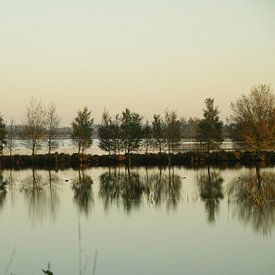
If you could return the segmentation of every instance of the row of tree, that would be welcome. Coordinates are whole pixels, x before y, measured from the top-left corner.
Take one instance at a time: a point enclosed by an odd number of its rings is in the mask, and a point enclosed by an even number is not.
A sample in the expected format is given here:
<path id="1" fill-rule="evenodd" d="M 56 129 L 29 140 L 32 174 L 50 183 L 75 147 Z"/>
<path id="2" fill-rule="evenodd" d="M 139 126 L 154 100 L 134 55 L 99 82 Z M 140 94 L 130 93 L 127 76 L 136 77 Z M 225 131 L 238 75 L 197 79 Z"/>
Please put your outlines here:
<path id="1" fill-rule="evenodd" d="M 46 141 L 47 143 L 48 151 L 49 155 L 55 147 L 56 149 L 58 145 L 55 139 L 57 134 L 57 130 L 59 126 L 61 120 L 59 116 L 54 103 L 50 103 L 47 107 L 44 107 L 41 102 L 33 98 L 32 98 L 26 108 L 25 124 L 21 133 L 19 137 L 24 139 L 26 147 L 31 149 L 33 156 L 37 150 L 41 148 L 41 144 Z M 0 148 L 2 151 L 5 145 L 11 155 L 13 150 L 17 145 L 16 143 L 17 135 L 15 122 L 12 118 L 7 126 L 6 126 L 4 122 L 3 116 L 0 116 Z"/>
<path id="2" fill-rule="evenodd" d="M 101 122 L 96 128 L 90 110 L 86 107 L 78 111 L 77 115 L 72 123 L 72 130 L 71 137 L 77 148 L 79 153 L 84 153 L 86 149 L 92 145 L 92 138 L 95 128 L 99 139 L 99 147 L 110 154 L 114 154 L 123 153 L 128 154 L 143 149 L 146 154 L 153 149 L 162 152 L 165 150 L 170 154 L 180 143 L 181 138 L 192 135 L 196 137 L 196 139 L 208 152 L 213 149 L 217 149 L 222 142 L 224 137 L 223 133 L 224 129 L 223 123 L 219 117 L 219 111 L 212 98 L 205 99 L 205 106 L 202 119 L 194 119 L 186 124 L 183 119 L 179 119 L 175 111 L 166 111 L 164 115 L 154 114 L 151 122 L 143 123 L 143 116 L 126 108 L 121 114 L 116 114 L 113 118 L 106 110 L 103 113 Z M 247 148 L 255 151 L 268 150 L 274 150 L 275 146 L 275 98 L 272 89 L 266 85 L 261 85 L 253 87 L 248 95 L 242 95 L 236 102 L 231 104 L 233 115 L 228 119 L 229 126 L 227 127 L 233 140 L 241 142 Z M 52 102 L 46 109 L 38 100 L 32 98 L 26 110 L 26 121 L 22 135 L 26 143 L 27 147 L 31 149 L 33 155 L 41 146 L 42 142 L 47 142 L 48 151 L 49 155 L 58 145 L 56 140 L 60 119 L 55 106 Z M 16 145 L 15 140 L 15 125 L 12 119 L 7 127 L 1 115 L 0 118 L 0 143 L 1 147 L 6 146 L 11 154 Z M 183 136 L 182 125 L 188 125 Z"/>

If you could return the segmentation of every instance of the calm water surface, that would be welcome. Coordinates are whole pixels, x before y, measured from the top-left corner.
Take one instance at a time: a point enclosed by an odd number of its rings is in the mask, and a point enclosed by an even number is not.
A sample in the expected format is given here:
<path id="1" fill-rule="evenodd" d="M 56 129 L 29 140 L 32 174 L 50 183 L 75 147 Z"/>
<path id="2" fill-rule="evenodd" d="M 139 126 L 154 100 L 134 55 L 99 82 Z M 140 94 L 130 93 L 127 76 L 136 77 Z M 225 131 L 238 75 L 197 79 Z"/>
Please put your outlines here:
<path id="1" fill-rule="evenodd" d="M 6 184 L 0 188 L 0 223 L 1 229 L 0 274 L 43 274 L 42 270 L 48 268 L 56 274 L 120 274 L 271 274 L 275 274 L 275 168 L 257 169 L 253 168 L 223 169 L 206 168 L 194 170 L 182 168 L 138 168 L 129 169 L 122 167 L 117 169 L 95 168 L 80 171 L 74 170 L 57 171 L 35 170 L 11 171 L 5 170 L 0 173 L 0 181 Z"/>

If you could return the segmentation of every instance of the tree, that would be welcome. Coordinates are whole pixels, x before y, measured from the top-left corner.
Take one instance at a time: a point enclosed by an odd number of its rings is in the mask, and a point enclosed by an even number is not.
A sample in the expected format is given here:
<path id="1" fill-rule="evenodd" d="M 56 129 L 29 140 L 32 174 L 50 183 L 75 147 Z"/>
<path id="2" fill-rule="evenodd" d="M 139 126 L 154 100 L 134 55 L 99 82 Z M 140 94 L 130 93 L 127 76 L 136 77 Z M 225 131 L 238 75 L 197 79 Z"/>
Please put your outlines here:
<path id="1" fill-rule="evenodd" d="M 6 126 L 2 115 L 0 115 L 0 153 L 2 153 L 3 149 L 3 147 L 6 143 Z"/>
<path id="2" fill-rule="evenodd" d="M 104 110 L 102 117 L 102 121 L 101 123 L 98 127 L 99 145 L 100 149 L 101 149 L 108 152 L 109 154 L 110 155 L 112 151 L 115 155 L 120 149 L 120 124 L 119 115 L 116 115 L 114 120 L 111 117 L 106 110 L 105 112 Z"/>
<path id="3" fill-rule="evenodd" d="M 122 112 L 120 130 L 121 128 L 121 145 L 124 152 L 128 154 L 134 151 L 137 151 L 140 147 L 142 139 L 142 118 L 138 113 L 132 112 L 128 109 L 126 107 L 125 111 Z"/>
<path id="4" fill-rule="evenodd" d="M 46 122 L 47 134 L 47 138 L 48 154 L 50 154 L 52 149 L 58 147 L 58 143 L 56 142 L 57 130 L 60 123 L 60 119 L 56 109 L 56 107 L 54 103 L 50 103 L 52 104 L 49 104 L 46 116 Z"/>
<path id="5" fill-rule="evenodd" d="M 203 110 L 203 114 L 204 118 L 199 121 L 198 126 L 198 131 L 197 140 L 203 144 L 201 145 L 205 145 L 208 153 L 212 149 L 214 149 L 218 147 L 221 142 L 222 144 L 223 138 L 223 123 L 219 118 L 219 113 L 218 108 L 214 106 L 214 99 L 212 98 L 207 98 L 205 101 L 206 108 Z"/>
<path id="6" fill-rule="evenodd" d="M 167 142 L 168 152 L 169 153 L 176 147 L 178 146 L 181 138 L 181 122 L 177 119 L 177 115 L 175 111 L 166 111 L 165 114 L 165 134 Z"/>
<path id="7" fill-rule="evenodd" d="M 7 125 L 7 130 L 6 141 L 6 145 L 5 145 L 8 150 L 10 155 L 12 155 L 12 152 L 13 150 L 16 146 L 16 128 L 14 119 L 10 119 L 9 125 Z"/>
<path id="8" fill-rule="evenodd" d="M 243 142 L 248 148 L 257 152 L 263 150 L 273 150 L 275 147 L 275 98 L 272 89 L 266 85 L 258 85 L 260 86 L 253 87 L 248 95 L 242 95 L 236 102 L 231 104 L 233 114 L 231 117 L 233 139 Z"/>
<path id="9" fill-rule="evenodd" d="M 154 141 L 154 147 L 158 148 L 159 152 L 161 153 L 164 148 L 166 147 L 165 128 L 165 124 L 163 120 L 159 114 L 154 114 L 153 118 L 152 127 L 152 134 Z"/>
<path id="10" fill-rule="evenodd" d="M 147 154 L 151 145 L 152 145 L 152 128 L 148 121 L 146 121 L 145 126 L 144 124 L 142 128 L 143 134 L 143 140 L 142 144 L 145 150 L 146 155 Z"/>
<path id="11" fill-rule="evenodd" d="M 112 150 L 114 153 L 115 154 L 120 151 L 122 147 L 121 136 L 121 121 L 118 113 L 112 121 L 111 125 L 111 129 L 112 137 L 111 136 L 112 144 Z"/>
<path id="12" fill-rule="evenodd" d="M 182 136 L 184 136 L 186 138 L 195 139 L 197 135 L 198 129 L 198 124 L 200 120 L 200 119 L 194 117 L 190 117 L 187 121 L 183 119 L 181 120 L 182 128 Z"/>
<path id="13" fill-rule="evenodd" d="M 107 111 L 104 111 L 102 117 L 102 121 L 100 125 L 98 127 L 99 145 L 99 148 L 103 150 L 108 152 L 110 156 L 112 149 L 112 135 L 113 137 L 112 128 L 112 120 L 110 116 Z"/>
<path id="14" fill-rule="evenodd" d="M 77 145 L 78 149 L 78 154 L 80 153 L 84 153 L 85 149 L 89 148 L 92 144 L 93 123 L 94 121 L 92 117 L 91 119 L 91 113 L 86 106 L 85 108 L 84 106 L 83 110 L 79 110 L 77 114 L 77 117 L 73 120 L 72 125 L 73 130 L 72 134 L 72 138 L 73 142 Z"/>
<path id="15" fill-rule="evenodd" d="M 26 111 L 26 123 L 25 127 L 24 136 L 26 139 L 26 143 L 27 147 L 30 147 L 32 151 L 32 155 L 35 155 L 36 151 L 36 150 L 40 148 L 42 143 L 45 139 L 46 131 L 46 114 L 45 109 L 44 109 L 40 100 L 38 102 L 36 99 L 32 98 L 30 101 Z"/>

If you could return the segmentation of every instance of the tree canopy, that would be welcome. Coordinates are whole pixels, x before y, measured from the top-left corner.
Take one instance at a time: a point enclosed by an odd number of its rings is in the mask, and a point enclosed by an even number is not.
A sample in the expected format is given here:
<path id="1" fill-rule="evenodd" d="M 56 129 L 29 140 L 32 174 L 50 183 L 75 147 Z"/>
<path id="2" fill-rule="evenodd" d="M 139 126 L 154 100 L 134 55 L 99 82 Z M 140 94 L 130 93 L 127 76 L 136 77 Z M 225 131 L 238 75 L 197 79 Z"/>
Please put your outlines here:
<path id="1" fill-rule="evenodd" d="M 165 134 L 167 142 L 168 152 L 169 153 L 176 147 L 178 146 L 180 141 L 181 135 L 181 123 L 178 119 L 177 115 L 175 111 L 166 111 L 165 114 Z"/>
<path id="2" fill-rule="evenodd" d="M 202 143 L 202 145 L 206 147 L 208 153 L 211 149 L 216 149 L 223 140 L 222 131 L 223 127 L 223 123 L 221 120 L 220 121 L 218 108 L 214 105 L 214 99 L 212 98 L 207 98 L 205 101 L 205 108 L 203 111 L 203 119 L 200 120 L 198 124 L 198 129 L 197 140 Z"/>
<path id="3" fill-rule="evenodd" d="M 112 151 L 115 155 L 120 149 L 120 122 L 119 115 L 116 115 L 114 119 L 112 119 L 108 112 L 104 110 L 102 117 L 102 121 L 99 125 L 97 130 L 99 139 L 99 148 L 103 150 L 108 152 L 110 155 Z"/>
<path id="4" fill-rule="evenodd" d="M 125 153 L 130 153 L 139 149 L 141 145 L 143 131 L 142 130 L 142 117 L 137 113 L 133 112 L 126 108 L 122 113 L 121 120 L 121 141 L 122 151 L 123 149 Z"/>
<path id="5" fill-rule="evenodd" d="M 153 145 L 154 143 L 154 147 L 156 147 L 159 151 L 161 153 L 167 145 L 166 141 L 166 130 L 165 123 L 161 116 L 159 114 L 155 114 L 153 115 L 152 130 L 152 136 L 154 140 Z"/>
<path id="6" fill-rule="evenodd" d="M 91 119 L 91 113 L 86 106 L 83 109 L 78 111 L 77 116 L 73 121 L 72 124 L 72 138 L 73 142 L 77 145 L 78 149 L 78 153 L 84 153 L 85 149 L 89 148 L 92 144 L 93 123 L 94 121 L 92 117 Z"/>
<path id="7" fill-rule="evenodd" d="M 244 143 L 248 148 L 255 151 L 268 150 L 273 150 L 275 147 L 275 98 L 272 89 L 267 85 L 258 85 L 260 86 L 253 87 L 248 95 L 242 95 L 236 102 L 231 104 L 231 107 L 233 111 L 233 115 L 231 117 L 233 138 Z"/>
<path id="8" fill-rule="evenodd" d="M 0 154 L 3 150 L 3 146 L 6 142 L 6 130 L 5 128 L 6 126 L 2 115 L 0 115 Z"/>

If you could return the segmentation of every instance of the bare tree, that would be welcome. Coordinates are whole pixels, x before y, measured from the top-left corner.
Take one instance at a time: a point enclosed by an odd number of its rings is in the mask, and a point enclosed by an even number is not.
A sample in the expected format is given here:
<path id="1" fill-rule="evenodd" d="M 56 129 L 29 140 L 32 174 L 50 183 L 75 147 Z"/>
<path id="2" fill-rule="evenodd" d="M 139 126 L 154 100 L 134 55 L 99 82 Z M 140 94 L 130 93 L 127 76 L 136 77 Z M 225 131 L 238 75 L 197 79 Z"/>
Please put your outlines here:
<path id="1" fill-rule="evenodd" d="M 15 120 L 11 118 L 7 127 L 6 143 L 5 145 L 8 150 L 10 155 L 12 155 L 12 152 L 13 150 L 16 146 L 16 131 Z"/>
<path id="2" fill-rule="evenodd" d="M 236 102 L 231 104 L 231 107 L 233 111 L 233 115 L 231 116 L 233 139 L 244 142 L 244 143 L 248 148 L 257 152 L 263 150 L 271 150 L 275 148 L 275 98 L 272 89 L 267 85 L 260 85 L 256 87 L 253 87 L 248 95 L 242 95 Z"/>
<path id="3" fill-rule="evenodd" d="M 45 140 L 46 130 L 46 114 L 45 110 L 42 105 L 41 101 L 36 99 L 32 98 L 29 103 L 26 110 L 26 122 L 24 134 L 26 141 L 26 146 L 32 150 L 32 155 L 35 155 L 37 148 L 38 150 L 41 146 L 42 141 Z"/>
<path id="4" fill-rule="evenodd" d="M 48 154 L 50 154 L 52 149 L 56 148 L 58 147 L 58 143 L 56 140 L 57 134 L 57 130 L 60 123 L 60 118 L 57 112 L 56 107 L 54 103 L 50 103 L 47 111 L 46 118 L 47 138 Z"/>

